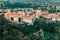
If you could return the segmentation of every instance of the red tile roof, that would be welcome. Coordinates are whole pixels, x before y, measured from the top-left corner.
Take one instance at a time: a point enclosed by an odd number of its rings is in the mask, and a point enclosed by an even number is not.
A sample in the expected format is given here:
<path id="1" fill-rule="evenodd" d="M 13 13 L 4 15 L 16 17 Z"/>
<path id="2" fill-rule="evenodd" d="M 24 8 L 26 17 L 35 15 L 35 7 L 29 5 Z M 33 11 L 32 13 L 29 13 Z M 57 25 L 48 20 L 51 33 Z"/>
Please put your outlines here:
<path id="1" fill-rule="evenodd" d="M 59 15 L 55 14 L 48 14 L 48 17 L 51 17 L 57 19 L 59 18 Z"/>
<path id="2" fill-rule="evenodd" d="M 7 11 L 7 13 L 6 12 L 4 16 L 5 18 L 10 18 L 10 17 L 13 17 L 13 18 L 22 18 L 22 19 L 32 20 L 32 19 L 36 18 L 36 15 L 41 16 L 42 14 L 38 9 L 37 13 L 31 15 L 28 12 L 26 13 L 22 11 L 19 11 L 17 13 L 11 13 L 11 11 Z M 46 13 L 43 15 L 44 17 L 47 16 L 47 17 L 52 17 L 56 19 L 60 17 L 57 14 L 48 14 L 48 15 L 45 15 Z M 45 16 L 44 15 L 45 15 Z"/>

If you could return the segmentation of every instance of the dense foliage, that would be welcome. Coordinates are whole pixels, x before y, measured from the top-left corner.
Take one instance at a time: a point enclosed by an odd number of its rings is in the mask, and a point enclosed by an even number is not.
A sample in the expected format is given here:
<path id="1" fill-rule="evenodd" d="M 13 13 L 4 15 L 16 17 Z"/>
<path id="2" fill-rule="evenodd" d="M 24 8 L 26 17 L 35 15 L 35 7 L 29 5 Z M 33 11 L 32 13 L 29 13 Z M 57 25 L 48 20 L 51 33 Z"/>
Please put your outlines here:
<path id="1" fill-rule="evenodd" d="M 3 16 L 4 15 L 0 16 L 0 40 L 43 40 L 43 36 L 44 38 L 44 40 L 59 40 L 60 38 L 60 24 L 59 26 L 60 22 L 57 21 L 55 22 L 52 21 L 44 18 L 42 17 L 41 16 L 38 20 L 37 18 L 34 23 L 32 24 L 34 25 L 27 25 L 26 23 L 24 24 L 16 24 L 18 25 L 13 24 L 4 18 Z M 41 35 L 40 30 L 42 29 L 44 35 L 41 36 L 40 33 Z M 34 34 L 35 32 L 35 36 Z M 37 32 L 37 33 L 36 34 L 36 32 Z"/>

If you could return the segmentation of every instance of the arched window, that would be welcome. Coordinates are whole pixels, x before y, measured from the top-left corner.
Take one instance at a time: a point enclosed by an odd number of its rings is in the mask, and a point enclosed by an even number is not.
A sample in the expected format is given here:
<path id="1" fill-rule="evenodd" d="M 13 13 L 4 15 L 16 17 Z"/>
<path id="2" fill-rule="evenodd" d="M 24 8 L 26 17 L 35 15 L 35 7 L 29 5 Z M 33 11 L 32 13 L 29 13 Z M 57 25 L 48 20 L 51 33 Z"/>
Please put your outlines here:
<path id="1" fill-rule="evenodd" d="M 14 20 L 12 16 L 11 19 L 12 20 Z"/>
<path id="2" fill-rule="evenodd" d="M 21 22 L 21 18 L 18 18 L 18 21 Z"/>

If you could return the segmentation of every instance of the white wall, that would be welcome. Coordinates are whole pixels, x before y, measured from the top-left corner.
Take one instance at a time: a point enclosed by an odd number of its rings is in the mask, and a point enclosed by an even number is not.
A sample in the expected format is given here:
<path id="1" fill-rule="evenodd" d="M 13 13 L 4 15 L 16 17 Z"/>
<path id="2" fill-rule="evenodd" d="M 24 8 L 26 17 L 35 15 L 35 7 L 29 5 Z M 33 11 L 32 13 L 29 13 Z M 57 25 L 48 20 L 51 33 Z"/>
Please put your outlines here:
<path id="1" fill-rule="evenodd" d="M 18 22 L 18 18 L 13 18 L 15 22 Z"/>
<path id="2" fill-rule="evenodd" d="M 24 22 L 29 23 L 31 24 L 32 22 L 32 20 L 23 19 Z"/>

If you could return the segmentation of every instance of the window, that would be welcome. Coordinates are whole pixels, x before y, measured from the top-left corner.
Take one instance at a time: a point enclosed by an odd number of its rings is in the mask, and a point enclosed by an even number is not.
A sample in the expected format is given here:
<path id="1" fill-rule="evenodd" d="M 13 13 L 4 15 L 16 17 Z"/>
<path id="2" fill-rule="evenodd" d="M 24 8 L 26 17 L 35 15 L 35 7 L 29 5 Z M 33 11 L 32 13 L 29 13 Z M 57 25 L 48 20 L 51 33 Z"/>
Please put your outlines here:
<path id="1" fill-rule="evenodd" d="M 52 17 L 51 18 L 52 20 Z"/>
<path id="2" fill-rule="evenodd" d="M 18 18 L 18 21 L 21 22 L 21 18 Z"/>
<path id="3" fill-rule="evenodd" d="M 11 17 L 11 20 L 13 20 L 13 17 Z"/>
<path id="4" fill-rule="evenodd" d="M 60 15 L 59 14 L 59 16 L 60 16 Z"/>

